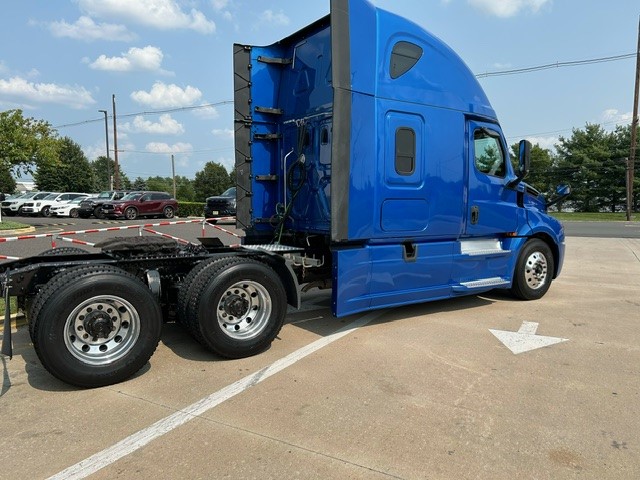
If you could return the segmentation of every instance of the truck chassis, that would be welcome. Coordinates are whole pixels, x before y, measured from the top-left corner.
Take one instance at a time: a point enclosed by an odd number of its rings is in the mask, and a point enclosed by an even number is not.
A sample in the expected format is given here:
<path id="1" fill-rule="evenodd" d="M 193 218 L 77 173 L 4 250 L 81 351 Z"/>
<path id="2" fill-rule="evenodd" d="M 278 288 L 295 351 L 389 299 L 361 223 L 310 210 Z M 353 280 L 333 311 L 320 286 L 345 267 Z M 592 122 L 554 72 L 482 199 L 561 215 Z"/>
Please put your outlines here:
<path id="1" fill-rule="evenodd" d="M 19 307 L 27 317 L 30 336 L 40 361 L 50 373 L 64 382 L 81 387 L 97 387 L 119 382 L 131 376 L 146 364 L 158 345 L 163 322 L 175 320 L 181 323 L 197 341 L 216 354 L 226 358 L 240 358 L 260 353 L 269 346 L 282 327 L 288 304 L 299 306 L 299 279 L 289 255 L 299 250 L 291 247 L 276 248 L 272 246 L 224 247 L 218 239 L 206 239 L 208 246 L 196 245 L 179 246 L 174 240 L 156 237 L 114 238 L 97 245 L 101 253 L 88 253 L 76 247 L 61 247 L 8 265 L 4 275 L 3 294 L 7 305 L 2 353 L 11 356 L 11 331 L 8 305 L 10 296 L 17 297 Z"/>

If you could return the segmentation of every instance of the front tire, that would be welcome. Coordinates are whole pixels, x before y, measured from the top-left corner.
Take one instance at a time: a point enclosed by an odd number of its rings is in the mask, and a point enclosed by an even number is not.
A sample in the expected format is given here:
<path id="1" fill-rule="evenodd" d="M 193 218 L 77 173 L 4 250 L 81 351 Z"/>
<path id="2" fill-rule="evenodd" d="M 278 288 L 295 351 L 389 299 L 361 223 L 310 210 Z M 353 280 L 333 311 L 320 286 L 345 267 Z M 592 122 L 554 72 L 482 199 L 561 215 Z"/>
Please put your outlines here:
<path id="1" fill-rule="evenodd" d="M 517 298 L 524 300 L 533 300 L 538 299 L 545 295 L 551 284 L 554 272 L 554 258 L 551 250 L 547 243 L 539 239 L 529 239 L 521 251 L 516 264 L 511 291 Z"/>
<path id="2" fill-rule="evenodd" d="M 44 367 L 53 375 L 64 382 L 81 387 L 98 387 L 117 383 L 128 378 L 145 365 L 155 350 L 160 338 L 162 322 L 162 315 L 159 304 L 149 289 L 141 280 L 119 268 L 108 265 L 76 267 L 63 271 L 51 279 L 36 296 L 33 306 L 31 318 L 34 346 L 37 354 Z"/>
<path id="3" fill-rule="evenodd" d="M 102 211 L 102 207 L 100 206 L 96 206 L 93 211 L 93 215 L 98 219 L 104 219 L 105 217 L 104 213 Z"/>
<path id="4" fill-rule="evenodd" d="M 128 220 L 134 220 L 137 218 L 138 214 L 137 210 L 133 207 L 127 207 L 124 213 L 124 217 Z"/>
<path id="5" fill-rule="evenodd" d="M 74 208 L 70 210 L 69 215 L 70 218 L 78 218 L 79 216 L 78 210 Z"/>
<path id="6" fill-rule="evenodd" d="M 50 207 L 48 206 L 44 206 L 46 207 L 43 207 L 40 213 L 42 217 L 49 217 L 51 216 Z"/>

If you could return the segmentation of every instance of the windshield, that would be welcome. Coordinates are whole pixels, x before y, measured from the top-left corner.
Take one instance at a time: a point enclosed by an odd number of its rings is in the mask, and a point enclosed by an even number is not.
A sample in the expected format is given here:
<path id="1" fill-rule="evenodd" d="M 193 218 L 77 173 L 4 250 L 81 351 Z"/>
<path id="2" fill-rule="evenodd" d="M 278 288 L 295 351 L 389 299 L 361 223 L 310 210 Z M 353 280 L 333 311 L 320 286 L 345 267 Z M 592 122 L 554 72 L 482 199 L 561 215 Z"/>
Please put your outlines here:
<path id="1" fill-rule="evenodd" d="M 102 199 L 107 198 L 111 198 L 112 192 L 108 191 L 106 192 L 101 192 L 97 197 L 97 198 Z"/>
<path id="2" fill-rule="evenodd" d="M 58 196 L 58 194 L 56 193 L 52 193 L 43 198 L 45 199 L 43 200 L 55 200 Z"/>
<path id="3" fill-rule="evenodd" d="M 69 202 L 67 203 L 73 204 L 77 204 L 81 203 L 81 202 L 90 197 L 77 197 L 75 198 Z"/>
<path id="4" fill-rule="evenodd" d="M 39 200 L 43 199 L 47 197 L 52 193 L 48 192 L 39 192 L 41 193 L 37 193 L 33 198 L 35 200 Z"/>
<path id="5" fill-rule="evenodd" d="M 236 187 L 232 187 L 228 189 L 220 196 L 227 197 L 236 197 Z"/>
<path id="6" fill-rule="evenodd" d="M 142 194 L 141 192 L 133 192 L 126 195 L 120 200 L 125 201 L 137 200 Z"/>

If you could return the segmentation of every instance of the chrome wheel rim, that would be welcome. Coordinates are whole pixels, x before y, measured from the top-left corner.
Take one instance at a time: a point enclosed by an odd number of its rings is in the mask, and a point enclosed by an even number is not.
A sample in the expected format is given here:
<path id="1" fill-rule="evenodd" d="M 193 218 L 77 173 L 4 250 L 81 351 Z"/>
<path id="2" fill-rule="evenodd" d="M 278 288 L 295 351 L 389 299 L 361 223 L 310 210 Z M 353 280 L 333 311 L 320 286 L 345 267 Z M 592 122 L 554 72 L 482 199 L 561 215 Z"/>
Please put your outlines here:
<path id="1" fill-rule="evenodd" d="M 541 288 L 546 284 L 548 276 L 548 263 L 545 255 L 540 252 L 533 252 L 526 260 L 524 273 L 526 282 L 529 287 L 534 290 Z"/>
<path id="2" fill-rule="evenodd" d="M 97 366 L 109 364 L 126 356 L 133 348 L 140 334 L 140 318 L 136 309 L 125 299 L 115 296 L 97 296 L 86 300 L 77 306 L 68 317 L 65 323 L 65 345 L 68 351 L 76 358 L 86 364 Z"/>
<path id="3" fill-rule="evenodd" d="M 272 311 L 272 305 L 270 295 L 264 286 L 254 281 L 246 280 L 235 283 L 225 290 L 218 303 L 216 313 L 219 326 L 224 333 L 235 340 L 247 340 L 259 335 L 267 325 Z"/>

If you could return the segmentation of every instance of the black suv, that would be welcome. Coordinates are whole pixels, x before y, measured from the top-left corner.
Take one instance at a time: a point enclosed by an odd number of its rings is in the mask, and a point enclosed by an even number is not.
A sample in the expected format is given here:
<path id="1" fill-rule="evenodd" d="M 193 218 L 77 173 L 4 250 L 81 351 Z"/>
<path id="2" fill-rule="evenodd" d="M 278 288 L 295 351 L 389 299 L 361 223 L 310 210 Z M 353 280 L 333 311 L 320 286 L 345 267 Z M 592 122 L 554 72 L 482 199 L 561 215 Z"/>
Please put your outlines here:
<path id="1" fill-rule="evenodd" d="M 206 204 L 204 210 L 204 215 L 206 219 L 232 216 L 236 216 L 236 187 L 231 187 L 224 192 L 219 196 L 214 196 L 206 198 Z"/>
<path id="2" fill-rule="evenodd" d="M 82 218 L 89 218 L 92 214 L 97 218 L 104 218 L 102 211 L 102 207 L 106 201 L 119 200 L 126 195 L 129 191 L 104 191 L 94 197 L 91 197 L 81 202 L 78 211 L 78 215 Z"/>

